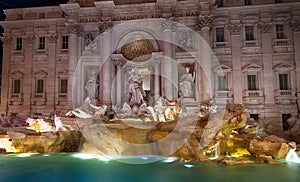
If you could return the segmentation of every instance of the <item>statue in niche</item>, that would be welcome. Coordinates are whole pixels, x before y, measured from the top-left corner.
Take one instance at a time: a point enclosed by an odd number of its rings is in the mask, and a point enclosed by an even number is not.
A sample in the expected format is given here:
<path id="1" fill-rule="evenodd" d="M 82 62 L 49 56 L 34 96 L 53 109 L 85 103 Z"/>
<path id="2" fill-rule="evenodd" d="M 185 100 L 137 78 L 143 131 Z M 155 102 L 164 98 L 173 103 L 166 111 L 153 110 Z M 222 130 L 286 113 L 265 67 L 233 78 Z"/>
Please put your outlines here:
<path id="1" fill-rule="evenodd" d="M 97 81 L 97 77 L 96 70 L 92 70 L 92 71 L 89 76 L 85 86 L 85 88 L 87 92 L 87 97 L 85 98 L 94 99 L 95 99 L 97 91 L 98 86 Z"/>
<path id="2" fill-rule="evenodd" d="M 179 81 L 180 95 L 180 97 L 185 98 L 193 98 L 194 96 L 194 87 L 195 75 L 194 71 L 191 75 L 191 73 L 189 73 L 190 69 L 189 67 L 186 67 L 186 73 L 183 75 L 182 76 Z"/>
<path id="3" fill-rule="evenodd" d="M 129 97 L 129 103 L 131 107 L 137 106 L 138 108 L 143 102 L 144 104 L 144 97 L 146 97 L 146 92 L 143 90 L 142 85 L 142 80 L 140 76 L 139 78 L 138 72 L 136 68 L 135 68 L 131 71 L 129 79 L 130 86 Z"/>
<path id="4" fill-rule="evenodd" d="M 97 46 L 97 42 L 94 40 L 93 39 L 93 35 L 90 33 L 86 35 L 85 38 L 86 38 L 85 45 L 85 50 L 87 51 L 91 51 L 96 50 Z"/>

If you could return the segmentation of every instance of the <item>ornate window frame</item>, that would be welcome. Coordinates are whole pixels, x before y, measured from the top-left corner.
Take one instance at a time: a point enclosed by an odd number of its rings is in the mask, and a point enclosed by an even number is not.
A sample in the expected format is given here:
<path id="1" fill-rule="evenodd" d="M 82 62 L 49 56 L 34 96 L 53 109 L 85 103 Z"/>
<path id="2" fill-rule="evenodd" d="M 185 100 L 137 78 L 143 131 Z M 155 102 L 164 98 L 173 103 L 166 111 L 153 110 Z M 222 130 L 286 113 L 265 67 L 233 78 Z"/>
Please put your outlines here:
<path id="1" fill-rule="evenodd" d="M 221 64 L 213 69 L 214 73 L 214 93 L 215 97 L 231 98 L 232 96 L 232 68 L 224 64 Z M 226 78 L 226 90 L 219 90 L 218 87 L 218 76 L 225 76 Z"/>
<path id="2" fill-rule="evenodd" d="M 42 70 L 40 70 L 32 73 L 33 77 L 32 88 L 32 97 L 33 105 L 45 105 L 46 101 L 46 83 L 47 85 L 46 79 L 48 74 L 44 71 Z M 38 80 L 43 80 L 43 92 L 37 92 L 38 86 Z"/>
<path id="3" fill-rule="evenodd" d="M 254 63 L 251 63 L 242 68 L 243 78 L 243 96 L 246 97 L 261 97 L 263 96 L 262 83 L 262 78 L 261 80 L 262 72 L 262 68 L 261 66 Z M 248 75 L 255 75 L 256 77 L 256 89 L 254 90 L 249 90 L 248 87 Z"/>
<path id="4" fill-rule="evenodd" d="M 55 88 L 57 88 L 55 92 L 56 92 L 56 97 L 58 102 L 56 103 L 59 104 L 60 102 L 61 101 L 66 101 L 68 97 L 69 90 L 68 85 L 69 85 L 68 81 L 69 83 L 68 76 L 68 71 L 65 69 L 59 69 L 56 73 L 57 77 L 56 82 L 57 87 Z M 61 81 L 63 80 L 67 80 L 67 92 L 65 93 L 61 92 Z"/>
<path id="5" fill-rule="evenodd" d="M 291 64 L 287 63 L 280 63 L 273 68 L 274 72 L 274 78 L 275 92 L 275 96 L 280 97 L 286 97 L 295 96 L 295 66 Z M 286 90 L 282 90 L 280 89 L 279 76 L 281 74 L 287 74 L 288 76 L 288 89 Z"/>
<path id="6" fill-rule="evenodd" d="M 12 105 L 22 105 L 23 103 L 23 87 L 24 73 L 21 72 L 17 70 L 15 71 L 14 71 L 9 75 L 11 75 L 10 80 L 11 86 L 10 84 L 9 91 L 9 104 Z M 14 93 L 14 84 L 15 80 L 20 80 L 20 89 L 19 87 L 20 92 L 16 93 Z"/>

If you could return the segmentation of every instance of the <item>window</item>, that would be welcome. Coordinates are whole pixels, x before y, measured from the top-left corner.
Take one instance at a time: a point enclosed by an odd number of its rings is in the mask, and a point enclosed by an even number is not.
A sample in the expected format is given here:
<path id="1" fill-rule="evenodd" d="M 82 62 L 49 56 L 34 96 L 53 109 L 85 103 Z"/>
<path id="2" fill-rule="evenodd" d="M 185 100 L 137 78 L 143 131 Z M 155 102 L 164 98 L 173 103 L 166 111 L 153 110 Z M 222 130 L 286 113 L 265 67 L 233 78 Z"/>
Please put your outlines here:
<path id="1" fill-rule="evenodd" d="M 250 114 L 250 118 L 254 118 L 252 119 L 257 120 L 259 119 L 259 115 L 257 114 Z"/>
<path id="2" fill-rule="evenodd" d="M 277 24 L 276 27 L 276 38 L 279 39 L 284 39 L 285 38 L 284 33 L 284 25 L 282 24 Z"/>
<path id="3" fill-rule="evenodd" d="M 257 90 L 256 83 L 256 75 L 249 75 L 247 76 L 248 84 L 248 90 Z"/>
<path id="4" fill-rule="evenodd" d="M 36 82 L 36 93 L 44 93 L 44 80 L 42 79 L 38 79 Z"/>
<path id="5" fill-rule="evenodd" d="M 254 40 L 254 33 L 253 26 L 245 26 L 245 40 L 248 41 Z"/>
<path id="6" fill-rule="evenodd" d="M 252 0 L 244 0 L 244 5 L 252 5 Z"/>
<path id="7" fill-rule="evenodd" d="M 226 76 L 218 76 L 217 78 L 218 86 L 218 90 L 221 91 L 225 91 L 227 89 L 226 84 Z"/>
<path id="8" fill-rule="evenodd" d="M 279 74 L 279 86 L 280 90 L 289 90 L 288 83 L 288 74 Z"/>
<path id="9" fill-rule="evenodd" d="M 22 38 L 17 38 L 16 41 L 16 50 L 18 51 L 22 50 Z"/>
<path id="10" fill-rule="evenodd" d="M 45 13 L 39 13 L 39 18 L 45 18 Z"/>
<path id="11" fill-rule="evenodd" d="M 66 79 L 61 79 L 60 82 L 60 93 L 67 93 L 68 91 L 68 80 Z"/>
<path id="12" fill-rule="evenodd" d="M 223 7 L 223 0 L 216 0 L 215 2 L 218 8 L 219 7 Z"/>
<path id="13" fill-rule="evenodd" d="M 45 37 L 39 37 L 39 50 L 44 50 L 45 48 Z"/>
<path id="14" fill-rule="evenodd" d="M 224 42 L 224 28 L 222 27 L 218 28 L 216 28 L 216 42 Z"/>
<path id="15" fill-rule="evenodd" d="M 14 93 L 20 93 L 21 91 L 21 81 L 22 80 L 17 79 L 13 80 L 13 90 L 12 88 L 13 92 Z"/>
<path id="16" fill-rule="evenodd" d="M 283 129 L 284 131 L 289 129 L 289 127 L 290 127 L 288 122 L 287 121 L 291 116 L 291 114 L 282 114 L 282 123 Z"/>
<path id="17" fill-rule="evenodd" d="M 62 36 L 62 49 L 68 49 L 68 36 Z"/>

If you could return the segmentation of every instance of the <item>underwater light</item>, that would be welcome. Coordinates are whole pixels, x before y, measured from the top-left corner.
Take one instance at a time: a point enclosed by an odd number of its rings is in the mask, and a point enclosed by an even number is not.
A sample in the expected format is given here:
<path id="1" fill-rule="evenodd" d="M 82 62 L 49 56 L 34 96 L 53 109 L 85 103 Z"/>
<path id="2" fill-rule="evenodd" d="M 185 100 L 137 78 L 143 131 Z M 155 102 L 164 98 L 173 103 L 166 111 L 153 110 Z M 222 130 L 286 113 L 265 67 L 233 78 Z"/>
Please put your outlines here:
<path id="1" fill-rule="evenodd" d="M 148 160 L 148 157 L 144 156 L 142 156 L 141 159 L 146 160 Z"/>
<path id="2" fill-rule="evenodd" d="M 184 164 L 185 167 L 190 168 L 194 167 L 194 165 L 190 164 Z"/>
<path id="3" fill-rule="evenodd" d="M 17 154 L 16 157 L 29 157 L 35 154 L 33 153 L 20 153 L 22 154 Z"/>
<path id="4" fill-rule="evenodd" d="M 168 163 L 173 162 L 177 160 L 179 158 L 177 157 L 169 157 L 165 159 L 161 162 Z"/>
<path id="5" fill-rule="evenodd" d="M 78 153 L 73 155 L 72 156 L 74 157 L 86 160 L 89 159 L 97 159 L 101 161 L 110 161 L 111 159 L 105 156 L 96 154 L 90 154 L 82 153 Z"/>
<path id="6" fill-rule="evenodd" d="M 44 154 L 41 156 L 49 157 L 51 155 L 49 154 Z"/>

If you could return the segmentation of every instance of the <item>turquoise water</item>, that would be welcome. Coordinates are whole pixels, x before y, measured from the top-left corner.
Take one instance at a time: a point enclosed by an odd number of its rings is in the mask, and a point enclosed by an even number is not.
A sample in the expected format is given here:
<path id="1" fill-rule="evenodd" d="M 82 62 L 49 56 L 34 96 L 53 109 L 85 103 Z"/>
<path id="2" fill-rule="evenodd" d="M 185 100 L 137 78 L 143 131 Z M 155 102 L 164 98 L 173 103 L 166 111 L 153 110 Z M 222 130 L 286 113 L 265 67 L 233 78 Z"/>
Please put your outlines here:
<path id="1" fill-rule="evenodd" d="M 145 164 L 132 164 L 119 162 L 114 160 L 98 159 L 94 158 L 84 159 L 74 156 L 74 153 L 62 153 L 58 154 L 36 154 L 28 157 L 12 155 L 0 155 L 0 182 L 144 182 L 191 182 L 195 181 L 200 182 L 233 182 L 237 181 L 241 182 L 245 182 L 249 181 L 254 182 L 264 181 L 277 182 L 300 182 L 300 164 L 271 165 L 265 164 L 256 164 L 229 166 L 211 163 L 205 163 L 197 162 L 189 163 L 169 161 L 164 160 Z M 144 158 L 132 158 L 127 161 L 134 160 L 157 160 L 152 157 Z"/>

